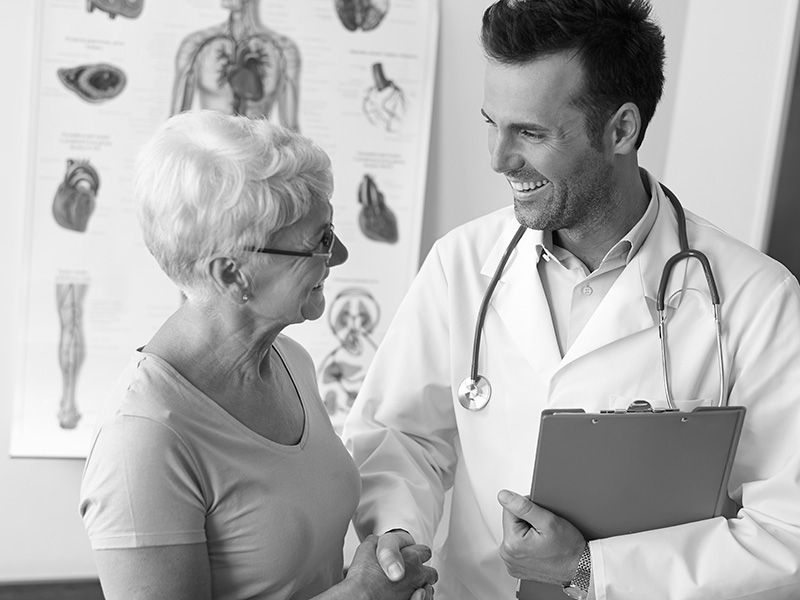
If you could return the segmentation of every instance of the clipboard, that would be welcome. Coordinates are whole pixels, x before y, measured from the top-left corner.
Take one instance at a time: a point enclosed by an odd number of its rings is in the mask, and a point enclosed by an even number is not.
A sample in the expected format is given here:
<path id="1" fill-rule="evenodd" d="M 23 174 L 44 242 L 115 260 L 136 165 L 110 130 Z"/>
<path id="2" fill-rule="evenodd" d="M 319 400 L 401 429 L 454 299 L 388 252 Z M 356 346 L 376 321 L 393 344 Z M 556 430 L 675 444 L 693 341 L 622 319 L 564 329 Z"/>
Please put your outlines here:
<path id="1" fill-rule="evenodd" d="M 581 409 L 549 409 L 542 412 L 540 430 L 531 491 L 531 500 L 571 522 L 589 540 L 673 526 L 719 516 L 732 517 L 738 508 L 727 496 L 727 486 L 745 415 L 745 407 L 700 407 L 690 412 L 651 408 L 648 402 L 636 401 L 627 410 L 586 413 Z M 517 594 L 518 600 L 562 600 L 566 598 L 560 586 L 521 580 Z"/>

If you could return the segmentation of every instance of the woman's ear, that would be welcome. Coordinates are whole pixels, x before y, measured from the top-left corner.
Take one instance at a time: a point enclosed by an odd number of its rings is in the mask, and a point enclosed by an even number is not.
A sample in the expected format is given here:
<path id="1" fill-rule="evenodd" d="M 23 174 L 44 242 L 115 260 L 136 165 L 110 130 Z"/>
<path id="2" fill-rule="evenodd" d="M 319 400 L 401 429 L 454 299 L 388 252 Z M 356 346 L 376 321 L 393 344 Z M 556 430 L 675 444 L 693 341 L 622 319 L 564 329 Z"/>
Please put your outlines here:
<path id="1" fill-rule="evenodd" d="M 238 304 L 246 302 L 249 298 L 249 283 L 247 275 L 243 272 L 240 266 L 231 258 L 227 256 L 217 256 L 211 258 L 208 262 L 206 268 L 207 274 L 213 285 L 220 295 L 227 297 Z"/>
<path id="2" fill-rule="evenodd" d="M 612 150 L 614 154 L 630 154 L 636 151 L 636 145 L 641 129 L 641 116 L 638 108 L 633 102 L 628 102 L 621 105 L 609 120 L 609 126 L 611 133 Z"/>

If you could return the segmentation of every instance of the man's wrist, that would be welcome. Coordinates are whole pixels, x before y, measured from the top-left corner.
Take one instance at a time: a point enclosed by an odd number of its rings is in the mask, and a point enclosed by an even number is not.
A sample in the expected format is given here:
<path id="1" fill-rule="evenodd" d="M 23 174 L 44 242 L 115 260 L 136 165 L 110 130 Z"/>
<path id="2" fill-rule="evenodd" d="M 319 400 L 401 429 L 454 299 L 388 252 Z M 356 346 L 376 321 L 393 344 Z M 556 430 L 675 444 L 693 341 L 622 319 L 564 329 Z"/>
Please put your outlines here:
<path id="1" fill-rule="evenodd" d="M 591 581 L 591 555 L 589 543 L 587 542 L 581 554 L 575 574 L 572 579 L 563 589 L 566 595 L 576 600 L 585 600 L 588 596 L 589 589 Z"/>

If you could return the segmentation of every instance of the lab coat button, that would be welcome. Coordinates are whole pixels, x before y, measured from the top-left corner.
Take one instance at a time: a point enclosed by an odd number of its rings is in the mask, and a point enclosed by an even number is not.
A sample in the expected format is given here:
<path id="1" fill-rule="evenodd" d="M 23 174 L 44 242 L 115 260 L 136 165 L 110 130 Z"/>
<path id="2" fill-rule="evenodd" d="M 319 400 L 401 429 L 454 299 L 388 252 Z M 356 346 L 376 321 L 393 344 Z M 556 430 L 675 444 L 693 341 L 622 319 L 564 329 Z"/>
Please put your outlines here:
<path id="1" fill-rule="evenodd" d="M 590 296 L 593 292 L 593 291 L 592 287 L 588 286 L 588 285 L 584 287 L 582 291 L 585 296 Z"/>

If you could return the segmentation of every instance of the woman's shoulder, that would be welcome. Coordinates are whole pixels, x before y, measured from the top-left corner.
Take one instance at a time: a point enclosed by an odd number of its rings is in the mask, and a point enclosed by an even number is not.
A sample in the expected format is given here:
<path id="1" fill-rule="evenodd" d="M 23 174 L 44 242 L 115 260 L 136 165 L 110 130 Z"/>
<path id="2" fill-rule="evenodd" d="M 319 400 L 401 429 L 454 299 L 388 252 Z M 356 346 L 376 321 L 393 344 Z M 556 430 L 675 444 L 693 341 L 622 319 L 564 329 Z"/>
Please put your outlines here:
<path id="1" fill-rule="evenodd" d="M 296 365 L 298 364 L 310 367 L 313 371 L 313 360 L 310 354 L 305 347 L 287 334 L 282 333 L 278 335 L 275 342 L 275 346 L 284 359 Z"/>
<path id="2" fill-rule="evenodd" d="M 106 436 L 121 437 L 119 431 L 137 431 L 137 435 L 147 435 L 159 440 L 159 444 L 184 437 L 186 432 L 203 426 L 217 418 L 206 397 L 181 375 L 167 362 L 153 354 L 138 349 L 132 356 L 113 388 L 103 413 L 98 417 L 97 433 L 103 432 Z"/>

